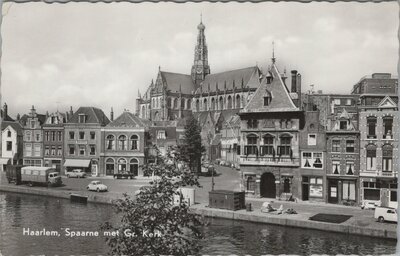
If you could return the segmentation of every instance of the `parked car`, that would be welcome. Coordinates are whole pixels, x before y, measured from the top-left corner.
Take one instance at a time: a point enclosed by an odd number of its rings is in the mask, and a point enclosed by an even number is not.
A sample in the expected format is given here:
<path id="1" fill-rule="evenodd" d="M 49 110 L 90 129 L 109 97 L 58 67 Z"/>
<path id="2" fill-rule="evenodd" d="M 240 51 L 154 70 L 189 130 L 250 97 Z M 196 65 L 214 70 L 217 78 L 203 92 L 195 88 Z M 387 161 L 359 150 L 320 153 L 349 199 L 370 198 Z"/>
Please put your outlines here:
<path id="1" fill-rule="evenodd" d="M 68 178 L 73 178 L 71 177 L 79 178 L 83 178 L 87 175 L 86 174 L 82 169 L 74 169 L 70 171 L 66 171 L 65 173 Z"/>
<path id="2" fill-rule="evenodd" d="M 363 202 L 362 200 L 361 209 L 374 209 L 378 206 L 380 206 L 380 202 L 370 201 L 364 200 Z"/>
<path id="3" fill-rule="evenodd" d="M 201 170 L 200 175 L 203 176 L 212 176 L 217 174 L 213 165 L 211 164 L 203 164 Z"/>
<path id="4" fill-rule="evenodd" d="M 397 214 L 397 210 L 393 208 L 385 207 L 376 207 L 375 210 L 374 216 L 379 222 L 383 222 L 387 221 L 396 222 L 397 224 L 397 218 L 398 218 Z"/>
<path id="5" fill-rule="evenodd" d="M 87 189 L 87 190 L 91 191 L 104 192 L 108 191 L 108 190 L 107 186 L 103 184 L 99 181 L 92 181 L 88 184 Z"/>

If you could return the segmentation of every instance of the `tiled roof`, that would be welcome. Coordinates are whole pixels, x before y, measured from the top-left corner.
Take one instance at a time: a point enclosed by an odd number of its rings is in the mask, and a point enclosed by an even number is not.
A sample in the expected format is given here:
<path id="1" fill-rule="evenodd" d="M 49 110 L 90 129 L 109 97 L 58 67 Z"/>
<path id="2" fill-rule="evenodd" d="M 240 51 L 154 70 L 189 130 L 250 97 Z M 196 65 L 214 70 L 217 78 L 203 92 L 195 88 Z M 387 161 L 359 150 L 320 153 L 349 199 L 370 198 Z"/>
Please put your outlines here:
<path id="1" fill-rule="evenodd" d="M 1 130 L 3 131 L 6 127 L 10 126 L 16 131 L 18 135 L 22 135 L 22 128 L 21 124 L 15 121 L 2 121 L 1 124 Z"/>
<path id="2" fill-rule="evenodd" d="M 182 91 L 181 92 L 184 94 L 192 94 L 195 89 L 195 86 L 190 75 L 176 73 L 161 71 L 160 70 L 163 81 L 166 85 L 168 89 L 169 90 L 174 93 Z"/>
<path id="3" fill-rule="evenodd" d="M 258 67 L 254 66 L 255 67 L 251 67 L 245 68 L 207 75 L 204 80 L 196 91 L 196 93 L 207 92 L 213 92 L 217 91 L 217 86 L 219 91 L 224 91 L 226 86 L 226 90 L 231 90 L 235 87 L 239 90 L 242 86 L 245 88 L 257 88 L 260 83 L 260 71 Z"/>
<path id="4" fill-rule="evenodd" d="M 79 123 L 79 114 L 84 114 L 87 116 L 86 123 L 98 124 L 103 126 L 107 125 L 110 121 L 109 120 L 102 110 L 94 107 L 80 107 L 72 116 L 68 122 L 69 123 Z"/>
<path id="5" fill-rule="evenodd" d="M 266 78 L 264 78 L 260 85 L 251 98 L 249 102 L 244 109 L 240 111 L 241 113 L 252 112 L 278 112 L 297 111 L 299 110 L 294 104 L 288 90 L 286 86 L 282 80 L 279 72 L 275 64 L 273 64 L 271 70 L 270 70 L 273 77 L 272 82 L 268 84 Z M 264 95 L 271 94 L 271 100 L 268 106 L 264 106 Z"/>
<path id="6" fill-rule="evenodd" d="M 113 121 L 108 124 L 107 127 L 144 127 L 149 126 L 150 122 L 150 121 L 140 118 L 131 113 L 127 111 L 125 111 Z"/>
<path id="7" fill-rule="evenodd" d="M 0 110 L 0 114 L 2 119 L 3 117 L 2 121 L 14 121 L 8 114 L 4 117 L 3 118 L 4 114 L 3 110 Z"/>
<path id="8" fill-rule="evenodd" d="M 19 123 L 23 126 L 25 126 L 28 119 L 29 117 L 30 119 L 30 115 L 25 114 L 19 119 Z M 44 114 L 36 114 L 37 117 L 41 126 L 42 125 L 45 123 L 46 119 L 46 115 Z"/>

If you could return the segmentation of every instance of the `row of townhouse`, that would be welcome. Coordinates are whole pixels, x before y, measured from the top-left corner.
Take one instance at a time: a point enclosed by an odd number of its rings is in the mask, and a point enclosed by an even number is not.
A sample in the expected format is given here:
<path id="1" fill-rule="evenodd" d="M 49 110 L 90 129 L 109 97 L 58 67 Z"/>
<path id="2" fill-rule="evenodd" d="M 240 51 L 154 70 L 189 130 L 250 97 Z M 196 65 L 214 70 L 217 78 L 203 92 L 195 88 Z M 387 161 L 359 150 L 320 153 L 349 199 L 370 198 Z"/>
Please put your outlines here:
<path id="1" fill-rule="evenodd" d="M 351 94 L 331 94 L 313 93 L 303 94 L 299 100 L 294 96 L 295 88 L 299 86 L 300 80 L 292 78 L 292 91 L 288 89 L 273 60 L 272 66 L 262 80 L 261 84 L 245 108 L 239 112 L 240 122 L 240 147 L 236 152 L 239 156 L 242 175 L 242 187 L 249 196 L 285 199 L 294 198 L 301 200 L 319 201 L 337 204 L 359 204 L 365 201 L 380 202 L 384 205 L 397 206 L 397 181 L 398 165 L 397 161 L 398 135 L 398 112 L 397 79 L 388 74 L 378 73 L 363 78 L 355 85 Z"/>

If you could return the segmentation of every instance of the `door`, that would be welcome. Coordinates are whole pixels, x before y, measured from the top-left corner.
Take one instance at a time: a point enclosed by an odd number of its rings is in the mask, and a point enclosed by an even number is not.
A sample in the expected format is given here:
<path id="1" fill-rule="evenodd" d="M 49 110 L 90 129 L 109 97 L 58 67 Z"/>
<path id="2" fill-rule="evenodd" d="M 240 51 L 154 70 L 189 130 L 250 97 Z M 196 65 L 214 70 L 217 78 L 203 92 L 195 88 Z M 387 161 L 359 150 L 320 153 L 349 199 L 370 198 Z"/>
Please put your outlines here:
<path id="1" fill-rule="evenodd" d="M 309 200 L 309 184 L 307 183 L 303 183 L 302 186 L 302 200 L 305 201 Z"/>
<path id="2" fill-rule="evenodd" d="M 273 174 L 268 172 L 263 174 L 262 173 L 260 184 L 260 193 L 261 197 L 274 198 L 276 198 L 276 189 L 275 178 Z"/>
<path id="3" fill-rule="evenodd" d="M 338 181 L 336 180 L 328 180 L 328 203 L 338 203 Z"/>

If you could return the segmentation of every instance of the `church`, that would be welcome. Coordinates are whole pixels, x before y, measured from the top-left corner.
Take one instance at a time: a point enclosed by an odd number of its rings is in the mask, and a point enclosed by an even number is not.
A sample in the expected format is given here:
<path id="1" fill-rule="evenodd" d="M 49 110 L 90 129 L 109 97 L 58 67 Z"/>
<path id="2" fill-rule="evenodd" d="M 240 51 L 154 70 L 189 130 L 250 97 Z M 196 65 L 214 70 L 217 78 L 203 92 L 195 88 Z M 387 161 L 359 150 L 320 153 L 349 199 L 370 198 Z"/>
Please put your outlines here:
<path id="1" fill-rule="evenodd" d="M 136 113 L 139 117 L 150 120 L 152 124 L 150 130 L 158 130 L 152 132 L 157 139 L 156 145 L 166 150 L 167 145 L 162 144 L 162 140 L 168 140 L 168 135 L 164 131 L 172 126 L 177 128 L 174 132 L 168 132 L 176 137 L 169 138 L 170 142 L 175 139 L 177 144 L 183 137 L 183 129 L 185 122 L 185 118 L 192 114 L 197 118 L 202 129 L 201 133 L 206 152 L 207 159 L 213 161 L 218 159 L 235 166 L 239 166 L 240 156 L 240 119 L 238 113 L 245 108 L 255 92 L 259 88 L 264 77 L 261 69 L 257 66 L 248 67 L 217 73 L 212 73 L 208 60 L 208 51 L 205 33 L 206 27 L 202 22 L 197 26 L 198 32 L 194 53 L 194 60 L 190 74 L 182 74 L 159 70 L 156 79 L 151 81 L 150 85 L 143 95 L 139 94 L 136 100 Z M 280 75 L 283 82 L 287 78 L 285 72 Z M 164 127 L 160 134 L 160 127 Z"/>

